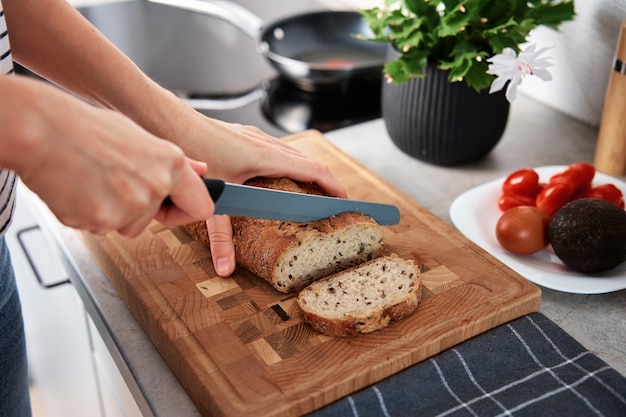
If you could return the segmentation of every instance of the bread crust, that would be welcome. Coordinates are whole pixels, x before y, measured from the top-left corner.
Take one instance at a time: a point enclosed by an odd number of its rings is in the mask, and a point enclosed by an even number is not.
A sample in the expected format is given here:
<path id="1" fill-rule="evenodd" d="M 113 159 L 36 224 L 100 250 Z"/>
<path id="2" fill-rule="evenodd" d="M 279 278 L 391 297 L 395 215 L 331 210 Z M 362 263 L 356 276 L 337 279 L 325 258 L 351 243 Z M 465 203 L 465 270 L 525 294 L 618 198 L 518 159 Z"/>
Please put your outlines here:
<path id="1" fill-rule="evenodd" d="M 372 258 L 382 245 L 382 227 L 369 217 L 359 213 L 349 212 L 318 221 L 302 223 L 242 217 L 231 217 L 236 263 L 269 282 L 275 289 L 286 293 L 299 290 L 311 282 L 345 268 Z M 316 239 L 323 239 L 334 233 L 341 233 L 355 228 L 363 229 L 362 233 L 376 237 L 375 247 L 356 258 L 321 269 L 309 277 L 294 279 L 292 283 L 286 281 L 278 270 L 279 266 L 289 261 L 286 257 L 293 251 Z M 287 191 L 321 195 L 321 191 L 312 184 L 301 184 L 285 178 L 275 179 L 255 178 L 245 183 L 250 185 Z M 195 239 L 205 244 L 210 245 L 205 222 L 196 222 L 182 227 Z"/>
<path id="2" fill-rule="evenodd" d="M 233 219 L 233 240 L 236 250 L 236 261 L 240 265 L 266 280 L 281 292 L 289 292 L 296 291 L 316 280 L 351 265 L 350 264 L 336 265 L 318 271 L 308 279 L 292 286 L 280 285 L 278 268 L 279 264 L 288 261 L 289 251 L 300 247 L 307 241 L 325 237 L 332 233 L 360 225 L 365 227 L 378 228 L 377 223 L 370 218 L 359 213 L 350 212 L 313 222 L 297 223 L 239 217 Z M 365 262 L 370 256 L 352 262 Z"/>
<path id="3" fill-rule="evenodd" d="M 309 291 L 314 291 L 312 287 L 332 281 L 337 282 L 341 281 L 345 276 L 363 265 L 356 266 L 322 279 L 300 292 L 297 300 L 303 320 L 309 324 L 317 331 L 328 336 L 339 337 L 353 337 L 362 333 L 370 333 L 386 327 L 390 322 L 399 321 L 410 315 L 416 310 L 422 295 L 422 280 L 419 268 L 412 260 L 401 260 L 410 265 L 417 278 L 416 284 L 404 298 L 395 303 L 371 311 L 366 314 L 355 314 L 338 317 L 326 317 L 320 312 L 315 311 L 302 301 Z M 370 262 L 374 262 L 384 258 L 378 258 Z M 393 258 L 397 256 L 393 255 L 385 258 Z"/>

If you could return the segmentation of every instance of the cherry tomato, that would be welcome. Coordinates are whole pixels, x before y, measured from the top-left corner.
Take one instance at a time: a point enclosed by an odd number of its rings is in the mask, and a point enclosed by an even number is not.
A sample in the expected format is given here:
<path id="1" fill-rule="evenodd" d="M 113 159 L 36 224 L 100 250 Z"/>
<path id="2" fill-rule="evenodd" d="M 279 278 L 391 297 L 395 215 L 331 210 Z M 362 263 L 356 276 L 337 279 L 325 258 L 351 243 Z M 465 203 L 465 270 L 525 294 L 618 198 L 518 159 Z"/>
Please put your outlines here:
<path id="1" fill-rule="evenodd" d="M 594 166 L 588 163 L 578 162 L 570 165 L 568 169 L 574 171 L 579 181 L 582 182 L 591 183 L 595 175 L 595 170 Z"/>
<path id="2" fill-rule="evenodd" d="M 574 188 L 573 194 L 575 195 L 579 194 L 582 195 L 590 189 L 593 178 L 595 175 L 595 169 L 592 165 L 585 163 L 573 163 L 565 171 L 553 175 L 550 179 L 550 183 L 559 183 L 568 182 L 572 184 Z"/>
<path id="3" fill-rule="evenodd" d="M 540 251 L 548 246 L 548 227 L 550 220 L 550 216 L 542 210 L 532 206 L 519 206 L 510 209 L 503 213 L 496 225 L 496 237 L 501 246 L 506 250 L 515 254 L 524 255 L 532 254 Z"/>
<path id="4" fill-rule="evenodd" d="M 506 211 L 514 207 L 521 206 L 535 206 L 535 197 L 531 196 L 518 195 L 514 194 L 502 194 L 498 201 L 498 206 L 501 211 Z"/>
<path id="5" fill-rule="evenodd" d="M 575 200 L 577 199 L 584 198 L 591 189 L 591 184 L 589 184 L 589 185 L 581 189 L 579 189 L 573 193 L 571 200 Z"/>
<path id="6" fill-rule="evenodd" d="M 536 196 L 539 191 L 539 176 L 533 169 L 527 168 L 523 168 L 512 173 L 507 177 L 503 184 L 502 189 L 503 194 L 511 194 L 529 196 Z"/>
<path id="7" fill-rule="evenodd" d="M 537 196 L 535 206 L 547 213 L 550 217 L 564 205 L 572 199 L 574 187 L 570 182 L 549 183 Z"/>
<path id="8" fill-rule="evenodd" d="M 591 188 L 583 197 L 590 198 L 595 198 L 605 200 L 610 202 L 616 205 L 621 208 L 624 208 L 624 201 L 623 194 L 619 188 L 612 184 L 604 184 Z"/>

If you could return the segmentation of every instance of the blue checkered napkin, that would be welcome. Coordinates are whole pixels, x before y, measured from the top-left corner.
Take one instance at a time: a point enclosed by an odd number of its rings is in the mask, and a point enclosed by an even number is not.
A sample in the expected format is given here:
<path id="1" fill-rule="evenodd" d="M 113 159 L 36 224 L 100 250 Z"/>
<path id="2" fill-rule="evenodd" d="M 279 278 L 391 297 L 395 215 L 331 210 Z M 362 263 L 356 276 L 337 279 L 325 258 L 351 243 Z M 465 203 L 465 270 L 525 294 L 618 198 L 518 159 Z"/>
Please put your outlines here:
<path id="1" fill-rule="evenodd" d="M 626 378 L 588 351 L 562 329 L 542 314 L 534 313 L 498 327 L 315 412 L 310 417 L 429 416 L 529 416 L 572 417 L 597 416 L 626 417 Z"/>

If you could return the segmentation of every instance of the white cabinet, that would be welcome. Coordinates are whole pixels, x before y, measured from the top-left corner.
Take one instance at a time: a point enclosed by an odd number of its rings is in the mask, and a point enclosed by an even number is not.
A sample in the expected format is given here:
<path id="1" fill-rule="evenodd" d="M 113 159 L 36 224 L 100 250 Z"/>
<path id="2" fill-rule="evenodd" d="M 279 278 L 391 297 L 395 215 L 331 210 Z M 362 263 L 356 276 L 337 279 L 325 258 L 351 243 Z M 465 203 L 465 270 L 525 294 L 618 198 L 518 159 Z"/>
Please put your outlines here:
<path id="1" fill-rule="evenodd" d="M 11 253 L 21 300 L 24 318 L 31 385 L 36 394 L 33 398 L 34 417 L 80 417 L 87 416 L 102 417 L 94 370 L 90 353 L 90 347 L 83 305 L 71 284 L 67 283 L 45 289 L 38 281 L 38 275 L 46 286 L 67 281 L 67 275 L 59 259 L 55 257 L 40 229 L 36 227 L 35 218 L 29 206 L 27 193 L 20 187 L 14 221 L 6 237 Z M 33 266 L 29 265 L 29 256 Z"/>
<path id="2" fill-rule="evenodd" d="M 142 415 L 113 359 L 109 353 L 107 348 L 92 320 L 87 316 L 88 327 L 92 346 L 92 356 L 102 400 L 104 417 L 141 417 Z"/>
<path id="3" fill-rule="evenodd" d="M 142 417 L 129 391 L 99 334 L 85 310 L 84 305 L 74 287 L 68 282 L 66 272 L 57 252 L 38 225 L 32 202 L 35 197 L 20 183 L 14 221 L 6 236 L 15 270 L 24 316 L 34 417 Z"/>

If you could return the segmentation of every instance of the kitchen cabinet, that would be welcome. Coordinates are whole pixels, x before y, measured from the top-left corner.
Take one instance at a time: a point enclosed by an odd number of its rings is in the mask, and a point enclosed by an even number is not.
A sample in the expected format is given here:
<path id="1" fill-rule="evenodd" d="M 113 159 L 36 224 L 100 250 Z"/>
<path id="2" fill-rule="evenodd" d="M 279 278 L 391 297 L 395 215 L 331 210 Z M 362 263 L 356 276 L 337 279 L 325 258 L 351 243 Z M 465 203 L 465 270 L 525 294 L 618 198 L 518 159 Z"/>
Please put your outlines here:
<path id="1" fill-rule="evenodd" d="M 142 417 L 142 414 L 128 389 L 103 340 L 90 317 L 87 314 L 86 318 L 88 331 L 91 343 L 91 351 L 93 363 L 102 404 L 102 413 L 103 417 Z"/>
<path id="2" fill-rule="evenodd" d="M 40 228 L 31 205 L 34 196 L 20 184 L 18 191 L 18 204 L 13 223 L 6 237 L 10 249 L 23 308 L 33 403 L 34 417 L 142 417 L 125 383 L 75 289 L 69 281 L 67 272 L 54 245 L 46 234 L 45 229 Z"/>
<path id="3" fill-rule="evenodd" d="M 88 415 L 101 417 L 95 377 L 90 357 L 90 346 L 82 303 L 67 280 L 65 269 L 50 247 L 37 223 L 26 198 L 26 191 L 20 186 L 18 193 L 17 207 L 12 225 L 6 237 L 11 253 L 23 310 L 31 384 L 36 391 L 35 411 L 41 409 L 47 417 L 76 417 Z M 42 279 L 43 285 L 37 280 Z"/>

